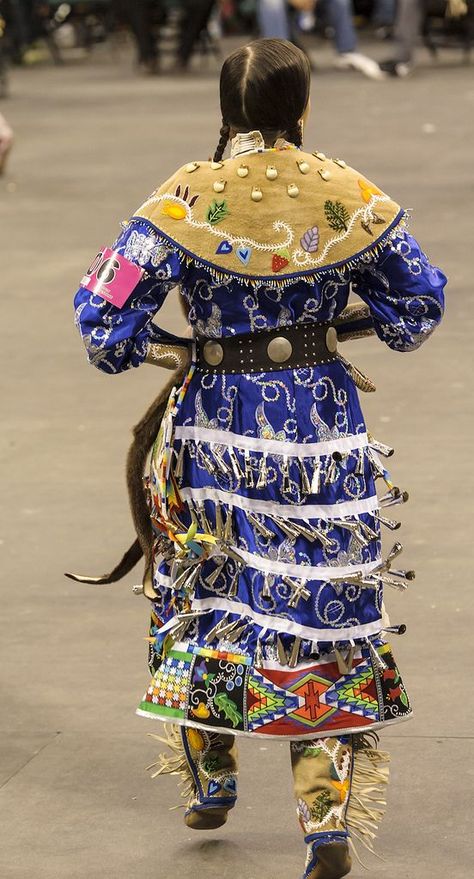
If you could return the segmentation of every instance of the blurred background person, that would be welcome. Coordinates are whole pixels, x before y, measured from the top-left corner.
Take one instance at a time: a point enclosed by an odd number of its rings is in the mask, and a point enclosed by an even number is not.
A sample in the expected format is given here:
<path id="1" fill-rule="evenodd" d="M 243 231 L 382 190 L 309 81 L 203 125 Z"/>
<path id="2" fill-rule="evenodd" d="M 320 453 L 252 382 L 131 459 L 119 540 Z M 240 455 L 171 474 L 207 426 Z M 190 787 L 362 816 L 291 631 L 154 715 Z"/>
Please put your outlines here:
<path id="1" fill-rule="evenodd" d="M 114 10 L 117 16 L 123 20 L 130 28 L 136 44 L 138 68 L 144 73 L 153 75 L 159 72 L 159 58 L 158 43 L 160 27 L 166 17 L 166 0 L 114 0 Z"/>
<path id="2" fill-rule="evenodd" d="M 181 15 L 180 31 L 177 55 L 177 70 L 186 70 L 193 54 L 200 41 L 202 34 L 206 32 L 212 15 L 217 5 L 216 0 L 181 0 L 180 5 L 182 10 Z"/>
<path id="3" fill-rule="evenodd" d="M 397 0 L 397 7 L 394 28 L 394 53 L 393 57 L 381 63 L 381 69 L 394 77 L 403 77 L 408 75 L 412 68 L 415 49 L 420 36 L 425 4 L 422 0 Z"/>
<path id="4" fill-rule="evenodd" d="M 13 132 L 4 116 L 0 112 L 0 177 L 4 172 L 6 165 L 7 158 L 12 146 L 13 140 Z"/>
<path id="5" fill-rule="evenodd" d="M 381 79 L 384 75 L 376 61 L 357 51 L 357 37 L 353 20 L 353 7 L 352 0 L 289 0 L 257 0 L 257 17 L 261 35 L 265 37 L 277 37 L 291 40 L 299 45 L 298 37 L 297 14 L 315 12 L 319 16 L 323 17 L 331 29 L 337 54 L 336 66 L 341 69 L 351 69 L 356 70 L 373 79 Z"/>

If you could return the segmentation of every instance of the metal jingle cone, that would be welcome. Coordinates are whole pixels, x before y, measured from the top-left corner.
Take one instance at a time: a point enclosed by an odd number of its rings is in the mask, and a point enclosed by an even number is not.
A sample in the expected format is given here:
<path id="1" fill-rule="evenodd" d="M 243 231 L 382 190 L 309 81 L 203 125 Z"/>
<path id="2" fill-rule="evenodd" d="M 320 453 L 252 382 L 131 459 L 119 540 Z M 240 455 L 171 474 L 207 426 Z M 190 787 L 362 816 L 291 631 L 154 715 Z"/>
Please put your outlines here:
<path id="1" fill-rule="evenodd" d="M 374 513 L 373 515 L 376 520 L 382 525 L 383 525 L 392 531 L 398 530 L 401 526 L 401 522 L 387 518 L 383 516 L 378 513 Z"/>
<path id="2" fill-rule="evenodd" d="M 206 515 L 205 506 L 204 502 L 198 502 L 197 506 L 197 510 L 200 523 L 203 531 L 206 533 L 212 534 L 213 532 L 209 522 Z"/>
<path id="3" fill-rule="evenodd" d="M 278 659 L 280 665 L 284 666 L 288 665 L 288 657 L 286 652 L 282 640 L 278 634 L 276 639 Z"/>
<path id="4" fill-rule="evenodd" d="M 245 472 L 245 478 L 247 487 L 252 488 L 254 487 L 254 481 L 253 472 L 250 459 L 250 453 L 248 449 L 244 450 Z"/>
<path id="5" fill-rule="evenodd" d="M 213 587 L 216 582 L 223 571 L 225 566 L 225 561 L 224 561 L 217 565 L 215 569 L 206 579 L 207 585 Z"/>
<path id="6" fill-rule="evenodd" d="M 325 485 L 333 484 L 337 480 L 339 472 L 339 465 L 338 461 L 331 456 L 329 465 L 326 470 Z"/>
<path id="7" fill-rule="evenodd" d="M 262 597 L 266 599 L 270 599 L 271 597 L 270 578 L 271 580 L 272 575 L 268 573 L 265 573 L 263 578 Z"/>
<path id="8" fill-rule="evenodd" d="M 207 633 L 204 639 L 206 643 L 210 643 L 218 636 L 221 629 L 226 627 L 228 623 L 228 613 L 226 613 L 222 619 Z"/>
<path id="9" fill-rule="evenodd" d="M 303 460 L 298 460 L 299 467 L 300 471 L 300 479 L 301 493 L 307 495 L 311 494 L 311 483 L 308 476 L 306 468 L 304 464 Z"/>
<path id="10" fill-rule="evenodd" d="M 266 462 L 266 456 L 265 454 L 260 458 L 258 477 L 256 485 L 256 489 L 264 488 L 267 484 L 268 474 L 268 470 Z"/>
<path id="11" fill-rule="evenodd" d="M 294 527 L 300 536 L 304 537 L 311 542 L 313 542 L 318 538 L 318 534 L 316 530 L 311 528 L 311 526 L 303 524 L 299 522 L 291 522 L 291 526 Z"/>
<path id="12" fill-rule="evenodd" d="M 235 476 L 238 481 L 244 479 L 244 472 L 243 472 L 236 454 L 232 446 L 227 449 L 232 468 Z"/>
<path id="13" fill-rule="evenodd" d="M 385 573 L 380 573 L 379 578 L 385 586 L 389 586 L 401 592 L 407 590 L 407 583 L 402 580 L 393 579 Z"/>
<path id="14" fill-rule="evenodd" d="M 345 519 L 338 520 L 334 520 L 333 526 L 348 530 L 359 545 L 363 547 L 367 546 L 367 541 L 365 537 L 361 534 L 359 528 L 360 528 L 358 519 L 356 522 Z"/>
<path id="15" fill-rule="evenodd" d="M 403 546 L 398 540 L 393 546 L 388 555 L 386 561 L 389 564 L 403 552 Z"/>
<path id="16" fill-rule="evenodd" d="M 385 627 L 382 631 L 392 634 L 402 635 L 406 633 L 407 627 L 404 623 L 396 626 L 389 626 Z"/>
<path id="17" fill-rule="evenodd" d="M 222 511 L 220 503 L 216 500 L 215 507 L 215 533 L 218 538 L 223 538 L 223 526 Z"/>
<path id="18" fill-rule="evenodd" d="M 361 519 L 358 520 L 359 527 L 366 537 L 370 540 L 377 539 L 379 536 L 377 532 L 373 530 L 370 526 Z"/>
<path id="19" fill-rule="evenodd" d="M 395 570 L 390 567 L 390 576 L 395 577 L 400 577 L 401 579 L 405 579 L 409 581 L 412 581 L 416 579 L 416 572 L 413 570 Z"/>
<path id="20" fill-rule="evenodd" d="M 308 600 L 311 596 L 311 592 L 305 585 L 307 581 L 303 579 L 293 583 L 289 578 L 283 578 L 285 583 L 292 589 L 292 593 L 291 597 L 288 601 L 288 607 L 295 608 L 297 607 L 301 599 Z"/>
<path id="21" fill-rule="evenodd" d="M 335 654 L 339 672 L 341 675 L 346 675 L 351 673 L 352 671 L 353 660 L 355 652 L 355 646 L 351 645 L 349 649 L 346 657 L 344 657 L 340 649 L 335 647 Z"/>
<path id="22" fill-rule="evenodd" d="M 206 469 L 210 475 L 214 475 L 216 472 L 216 466 L 208 454 L 203 450 L 202 446 L 199 446 L 199 453 Z"/>
<path id="23" fill-rule="evenodd" d="M 230 469 L 224 460 L 222 455 L 219 449 L 214 445 L 211 446 L 213 456 L 221 472 L 228 477 L 232 476 L 231 475 L 231 471 Z"/>
<path id="24" fill-rule="evenodd" d="M 365 469 L 365 463 L 364 450 L 359 448 L 358 453 L 358 458 L 357 463 L 355 469 L 355 475 L 364 475 Z"/>
<path id="25" fill-rule="evenodd" d="M 248 516 L 248 520 L 261 535 L 267 539 L 271 539 L 275 536 L 273 531 L 272 531 L 263 523 L 259 520 L 255 514 L 250 513 Z"/>
<path id="26" fill-rule="evenodd" d="M 241 572 L 241 568 L 237 563 L 236 570 L 232 578 L 229 589 L 228 594 L 229 597 L 236 597 L 238 590 L 239 579 Z"/>
<path id="27" fill-rule="evenodd" d="M 258 668 L 262 666 L 264 660 L 262 644 L 260 638 L 258 638 L 254 654 L 254 666 Z"/>
<path id="28" fill-rule="evenodd" d="M 291 485 L 289 473 L 289 463 L 288 456 L 284 454 L 283 458 L 282 471 L 282 493 L 291 493 Z"/>
<path id="29" fill-rule="evenodd" d="M 224 540 L 227 544 L 233 541 L 233 530 L 232 526 L 233 522 L 233 509 L 230 505 L 227 511 L 227 515 L 225 524 L 224 529 Z"/>
<path id="30" fill-rule="evenodd" d="M 244 622 L 240 627 L 233 630 L 230 635 L 226 635 L 226 640 L 231 643 L 233 643 L 241 638 L 241 637 L 248 628 L 248 623 Z"/>
<path id="31" fill-rule="evenodd" d="M 274 517 L 274 520 L 283 533 L 292 540 L 296 540 L 299 535 L 299 532 L 292 522 L 282 519 L 278 517 Z"/>
<path id="32" fill-rule="evenodd" d="M 315 463 L 311 483 L 310 494 L 319 494 L 321 489 L 321 471 L 322 463 L 320 459 Z"/>
<path id="33" fill-rule="evenodd" d="M 390 500 L 388 500 L 385 502 L 381 501 L 381 507 L 390 507 L 397 504 L 401 504 L 406 503 L 409 499 L 409 495 L 407 491 L 401 492 Z"/>
<path id="34" fill-rule="evenodd" d="M 181 479 L 183 475 L 184 461 L 185 446 L 185 442 L 182 441 L 180 450 L 177 454 L 176 464 L 174 470 L 174 474 L 176 478 Z"/>
<path id="35" fill-rule="evenodd" d="M 378 457 L 377 453 L 369 446 L 367 450 L 367 454 L 372 468 L 373 473 L 375 477 L 385 478 L 386 470 L 382 463 Z"/>
<path id="36" fill-rule="evenodd" d="M 369 433 L 368 435 L 369 443 L 370 447 L 381 454 L 385 457 L 392 457 L 395 451 L 394 448 L 377 440 Z"/>
<path id="37" fill-rule="evenodd" d="M 288 661 L 288 665 L 290 668 L 294 668 L 297 666 L 298 662 L 301 643 L 301 637 L 296 636 L 294 640 Z"/>

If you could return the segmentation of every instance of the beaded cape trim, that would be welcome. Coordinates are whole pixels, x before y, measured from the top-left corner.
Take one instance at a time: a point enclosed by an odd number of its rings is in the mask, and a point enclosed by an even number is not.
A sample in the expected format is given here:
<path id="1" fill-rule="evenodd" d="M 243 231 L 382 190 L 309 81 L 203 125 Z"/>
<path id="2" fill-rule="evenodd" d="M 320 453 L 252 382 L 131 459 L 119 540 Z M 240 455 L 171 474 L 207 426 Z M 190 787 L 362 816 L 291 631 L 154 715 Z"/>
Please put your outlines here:
<path id="1" fill-rule="evenodd" d="M 208 268 L 219 282 L 237 278 L 251 285 L 264 282 L 276 286 L 286 286 L 299 277 L 314 281 L 329 269 L 351 267 L 365 254 L 379 251 L 405 222 L 405 212 L 384 193 L 340 160 L 328 160 L 320 153 L 310 154 L 290 150 L 273 151 L 236 157 L 220 163 L 194 162 L 183 167 L 145 201 L 131 220 L 146 219 L 161 239 L 173 247 L 184 260 Z"/>

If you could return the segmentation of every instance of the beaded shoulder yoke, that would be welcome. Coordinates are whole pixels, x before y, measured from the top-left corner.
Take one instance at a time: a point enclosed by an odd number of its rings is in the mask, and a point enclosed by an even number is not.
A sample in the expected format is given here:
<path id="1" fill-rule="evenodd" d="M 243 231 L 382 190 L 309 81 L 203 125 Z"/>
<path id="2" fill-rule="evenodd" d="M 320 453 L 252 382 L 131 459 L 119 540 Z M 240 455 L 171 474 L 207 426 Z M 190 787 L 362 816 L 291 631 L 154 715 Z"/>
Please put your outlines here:
<path id="1" fill-rule="evenodd" d="M 339 159 L 329 159 L 321 152 L 310 154 L 295 149 L 271 150 L 242 155 L 220 162 L 192 162 L 182 167 L 146 200 L 134 216 L 147 219 L 161 235 L 192 261 L 204 264 L 220 276 L 240 277 L 249 281 L 284 281 L 298 276 L 319 275 L 322 270 L 348 266 L 365 252 L 379 249 L 404 220 L 404 213 L 396 203 L 358 172 Z"/>

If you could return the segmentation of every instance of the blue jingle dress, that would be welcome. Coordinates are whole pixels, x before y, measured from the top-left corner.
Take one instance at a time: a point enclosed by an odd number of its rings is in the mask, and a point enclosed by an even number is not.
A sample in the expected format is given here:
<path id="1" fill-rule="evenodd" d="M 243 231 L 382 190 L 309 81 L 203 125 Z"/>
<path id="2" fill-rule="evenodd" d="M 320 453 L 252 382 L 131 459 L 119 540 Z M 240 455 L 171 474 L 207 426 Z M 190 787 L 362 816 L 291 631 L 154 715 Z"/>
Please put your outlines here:
<path id="1" fill-rule="evenodd" d="M 196 368 L 172 417 L 171 464 L 184 534 L 194 522 L 200 534 L 225 534 L 226 543 L 204 544 L 205 555 L 189 553 L 185 569 L 169 554 L 155 553 L 150 651 L 151 680 L 137 713 L 186 726 L 271 737 L 312 738 L 373 729 L 409 716 L 412 710 L 386 637 L 390 628 L 383 607 L 383 585 L 405 587 L 406 573 L 382 562 L 381 527 L 394 529 L 393 508 L 405 498 L 391 482 L 381 457 L 391 451 L 368 434 L 350 369 L 342 359 L 295 369 L 227 374 Z M 144 363 L 150 343 L 170 340 L 152 321 L 170 291 L 179 285 L 193 333 L 213 339 L 302 324 L 333 322 L 346 307 L 351 289 L 368 306 L 374 333 L 394 351 L 414 351 L 428 338 L 442 318 L 445 275 L 430 265 L 396 208 L 389 220 L 380 215 L 386 196 L 338 161 L 337 166 L 320 153 L 257 151 L 219 163 L 191 163 L 153 196 L 155 213 L 140 210 L 126 225 L 111 249 L 142 270 L 139 281 L 121 309 L 82 285 L 75 298 L 76 318 L 91 363 L 111 375 Z M 231 225 L 234 200 L 249 195 L 252 210 L 260 210 L 255 179 L 264 197 L 276 167 L 284 186 L 286 220 L 311 176 L 315 218 L 292 236 L 302 247 L 296 252 L 289 236 L 284 248 L 261 250 L 265 223 L 243 233 Z M 151 513 L 155 518 L 160 465 L 153 453 L 150 478 Z M 336 241 L 332 254 L 310 271 L 304 262 L 322 249 L 326 240 Z M 267 252 L 271 271 L 252 274 L 251 259 Z M 345 181 L 358 181 L 360 203 L 344 201 Z M 199 236 L 209 233 L 210 246 L 173 231 L 186 225 Z M 338 259 L 337 249 L 358 222 L 353 247 Z M 214 198 L 223 184 L 226 198 Z M 331 191 L 331 174 L 340 188 Z M 199 198 L 205 213 L 196 211 Z"/>

